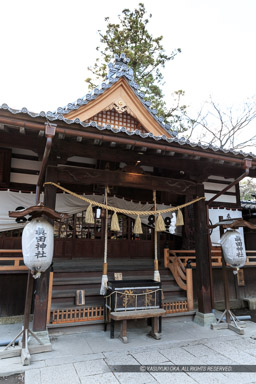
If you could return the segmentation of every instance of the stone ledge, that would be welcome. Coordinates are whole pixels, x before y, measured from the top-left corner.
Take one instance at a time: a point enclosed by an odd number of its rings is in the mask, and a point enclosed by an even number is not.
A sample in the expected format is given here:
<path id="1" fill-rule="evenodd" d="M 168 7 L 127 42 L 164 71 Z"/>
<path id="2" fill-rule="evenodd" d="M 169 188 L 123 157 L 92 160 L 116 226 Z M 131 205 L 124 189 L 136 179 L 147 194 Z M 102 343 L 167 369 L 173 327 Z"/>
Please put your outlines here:
<path id="1" fill-rule="evenodd" d="M 250 297 L 252 298 L 244 298 L 243 301 L 247 303 L 248 303 L 249 310 L 256 310 L 256 298 L 254 297 Z"/>

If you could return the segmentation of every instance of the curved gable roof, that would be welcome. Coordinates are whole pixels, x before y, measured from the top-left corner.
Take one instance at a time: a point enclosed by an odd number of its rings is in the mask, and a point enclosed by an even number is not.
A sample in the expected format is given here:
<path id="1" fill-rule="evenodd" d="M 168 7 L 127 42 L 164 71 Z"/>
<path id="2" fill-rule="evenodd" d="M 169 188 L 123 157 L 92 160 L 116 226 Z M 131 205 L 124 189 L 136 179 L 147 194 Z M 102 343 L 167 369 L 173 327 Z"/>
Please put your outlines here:
<path id="1" fill-rule="evenodd" d="M 155 135 L 165 135 L 168 137 L 176 136 L 170 130 L 170 125 L 164 123 L 163 118 L 157 116 L 157 110 L 150 108 L 151 102 L 145 100 L 145 94 L 139 90 L 139 86 L 134 81 L 133 70 L 127 66 L 129 60 L 123 53 L 120 57 L 116 55 L 115 58 L 115 62 L 109 64 L 109 72 L 105 81 L 100 86 L 96 88 L 90 93 L 72 103 L 69 103 L 66 107 L 57 109 L 57 113 L 63 115 L 67 118 L 73 120 L 77 118 L 81 121 L 84 121 L 89 119 L 106 108 L 110 105 L 121 100 L 121 102 L 131 110 L 133 114 L 147 131 L 152 133 Z"/>

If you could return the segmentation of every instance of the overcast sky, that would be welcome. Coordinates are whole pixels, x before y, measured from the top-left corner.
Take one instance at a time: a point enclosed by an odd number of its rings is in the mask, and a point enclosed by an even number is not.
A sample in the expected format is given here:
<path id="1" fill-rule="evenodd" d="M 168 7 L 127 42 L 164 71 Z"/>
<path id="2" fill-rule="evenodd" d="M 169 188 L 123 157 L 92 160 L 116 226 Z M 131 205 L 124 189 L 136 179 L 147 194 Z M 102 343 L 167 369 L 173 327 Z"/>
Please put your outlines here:
<path id="1" fill-rule="evenodd" d="M 1 44 L 0 77 L 0 104 L 6 103 L 13 108 L 27 107 L 30 111 L 54 110 L 59 106 L 63 106 L 88 93 L 84 80 L 89 74 L 86 67 L 94 64 L 96 53 L 95 48 L 99 42 L 98 29 L 104 30 L 104 17 L 109 16 L 115 21 L 117 16 L 125 8 L 134 9 L 140 1 L 128 0 L 89 1 L 83 0 L 30 0 L 1 0 L 0 5 L 1 18 L 0 27 Z M 255 85 L 256 55 L 255 51 L 256 25 L 256 0 L 144 0 L 145 7 L 153 16 L 149 24 L 149 29 L 155 37 L 164 35 L 163 43 L 167 53 L 176 48 L 181 48 L 183 52 L 167 65 L 165 73 L 166 84 L 165 91 L 167 99 L 174 90 L 183 89 L 186 93 L 186 103 L 196 108 L 210 95 L 217 101 L 223 104 L 243 103 L 247 98 L 256 94 Z"/>

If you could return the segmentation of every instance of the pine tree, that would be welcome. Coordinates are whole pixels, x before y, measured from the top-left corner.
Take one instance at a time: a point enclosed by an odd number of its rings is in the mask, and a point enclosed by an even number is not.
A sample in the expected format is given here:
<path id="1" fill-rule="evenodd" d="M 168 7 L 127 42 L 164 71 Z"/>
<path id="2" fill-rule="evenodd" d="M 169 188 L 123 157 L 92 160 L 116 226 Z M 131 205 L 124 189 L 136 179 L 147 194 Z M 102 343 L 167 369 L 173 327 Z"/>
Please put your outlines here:
<path id="1" fill-rule="evenodd" d="M 101 81 L 105 79 L 108 71 L 108 63 L 113 60 L 115 54 L 119 55 L 123 52 L 130 60 L 128 65 L 133 69 L 135 82 L 140 86 L 140 90 L 146 94 L 146 100 L 150 100 L 152 108 L 158 110 L 158 115 L 164 118 L 165 123 L 177 124 L 174 127 L 179 131 L 183 131 L 182 120 L 182 116 L 185 112 L 186 107 L 180 105 L 180 100 L 185 92 L 178 90 L 175 94 L 172 108 L 168 108 L 164 99 L 162 88 L 164 81 L 163 75 L 161 71 L 165 66 L 167 62 L 173 59 L 181 50 L 180 48 L 176 49 L 169 54 L 166 53 L 162 44 L 163 35 L 155 38 L 149 33 L 147 27 L 152 15 L 147 13 L 143 3 L 139 3 L 138 7 L 133 12 L 129 9 L 124 9 L 119 17 L 119 23 L 111 23 L 108 16 L 104 19 L 107 23 L 105 34 L 99 31 L 101 45 L 96 48 L 100 55 L 93 66 L 87 69 L 93 74 L 93 78 L 88 78 L 85 80 L 88 84 L 89 89 L 93 89 Z"/>

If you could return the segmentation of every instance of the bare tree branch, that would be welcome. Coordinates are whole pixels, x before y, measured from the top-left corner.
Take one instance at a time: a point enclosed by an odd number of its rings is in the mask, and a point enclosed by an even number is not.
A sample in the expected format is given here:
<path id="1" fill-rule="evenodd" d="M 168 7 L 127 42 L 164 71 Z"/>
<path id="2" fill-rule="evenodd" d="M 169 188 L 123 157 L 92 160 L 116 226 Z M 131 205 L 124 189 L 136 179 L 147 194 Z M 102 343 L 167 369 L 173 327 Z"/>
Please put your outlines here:
<path id="1" fill-rule="evenodd" d="M 199 140 L 205 143 L 215 145 L 222 149 L 242 149 L 255 146 L 256 142 L 256 138 L 255 129 L 252 124 L 253 124 L 254 120 L 256 125 L 256 96 L 249 101 L 245 102 L 243 106 L 238 108 L 232 107 L 225 109 L 219 106 L 216 102 L 211 99 L 207 102 L 206 101 L 195 118 L 188 117 L 190 127 L 187 133 L 187 138 L 191 140 Z"/>

